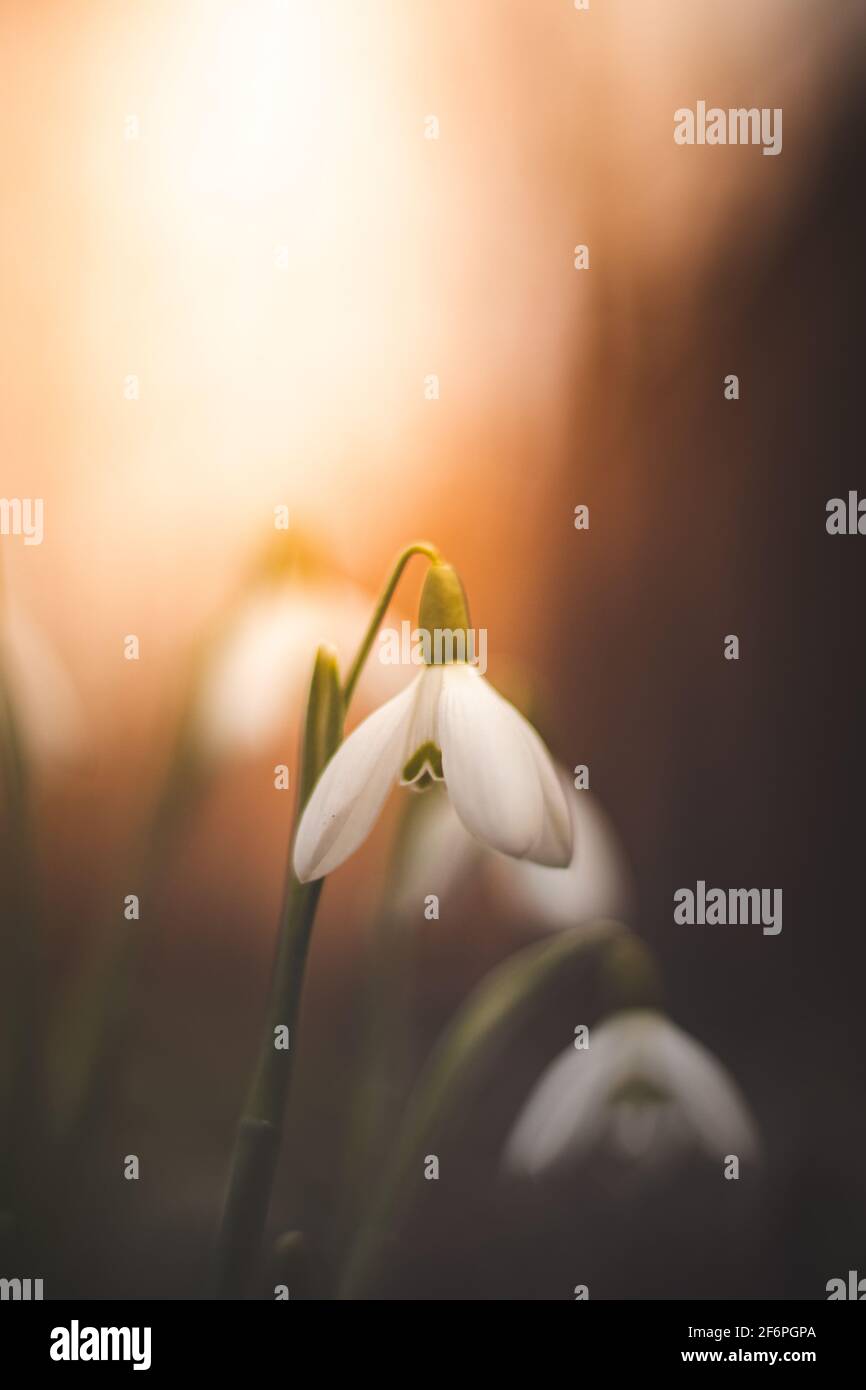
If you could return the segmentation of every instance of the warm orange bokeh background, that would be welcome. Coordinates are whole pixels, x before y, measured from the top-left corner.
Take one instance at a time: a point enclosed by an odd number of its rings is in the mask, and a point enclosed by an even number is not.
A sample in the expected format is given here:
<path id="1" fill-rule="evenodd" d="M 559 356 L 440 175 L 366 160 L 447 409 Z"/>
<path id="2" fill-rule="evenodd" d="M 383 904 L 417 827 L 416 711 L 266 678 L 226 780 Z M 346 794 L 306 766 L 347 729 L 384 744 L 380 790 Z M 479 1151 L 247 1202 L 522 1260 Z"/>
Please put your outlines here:
<path id="1" fill-rule="evenodd" d="M 313 541 L 333 569 L 373 593 L 405 541 L 429 535 L 462 571 L 476 622 L 490 630 L 490 677 L 506 687 L 530 674 L 558 757 L 592 764 L 641 877 L 693 816 L 696 777 L 671 760 L 681 736 L 720 778 L 739 731 L 734 723 L 708 754 L 688 669 L 644 684 L 660 632 L 690 596 L 714 615 L 708 644 L 751 610 L 752 579 L 730 603 L 718 599 L 720 574 L 739 542 L 723 535 L 749 472 L 768 453 L 787 402 L 778 363 L 802 312 L 830 338 L 821 282 L 799 302 L 796 229 L 816 230 L 807 214 L 851 96 L 862 39 L 862 6 L 818 0 L 610 0 L 580 14 L 568 0 L 209 0 L 61 3 L 0 0 L 3 219 L 0 223 L 0 455 L 4 496 L 45 497 L 46 535 L 40 548 L 2 539 L 4 582 L 57 645 L 81 692 L 91 735 L 83 763 L 45 775 L 41 800 L 49 946 L 58 981 L 73 977 L 121 889 L 152 799 L 195 643 L 273 536 L 273 507 L 288 505 L 294 534 Z M 172 846 L 148 979 L 155 1040 L 138 1076 L 145 1095 L 174 1047 L 219 1096 L 211 1168 L 180 1183 L 177 1202 L 197 1201 L 208 1221 L 220 1187 L 227 1125 L 250 1054 L 272 940 L 291 811 L 270 785 L 273 762 L 295 758 L 293 711 L 261 757 L 221 768 L 195 824 Z M 346 1004 L 386 834 L 330 886 L 313 957 L 312 992 L 329 1018 Z M 771 160 L 755 148 L 683 149 L 673 142 L 673 111 L 701 99 L 720 105 L 784 108 L 784 153 Z M 426 1001 L 432 1028 L 480 970 L 512 945 L 487 921 L 466 942 L 447 938 Z M 720 416 L 722 376 L 749 359 L 755 372 L 778 372 L 761 403 L 744 401 L 738 439 Z M 665 507 L 683 521 L 682 545 L 707 557 L 707 569 L 684 585 L 651 531 Z M 704 506 L 721 521 L 699 540 L 687 528 Z M 571 514 L 580 501 L 592 506 L 591 533 L 575 534 Z M 317 1040 L 339 1072 L 338 1042 L 320 1020 Z M 123 660 L 124 634 L 140 636 L 141 661 Z M 225 1020 L 225 1034 L 209 1045 L 201 1018 Z M 779 578 L 766 580 L 765 603 L 785 607 Z M 591 270 L 574 271 L 575 244 L 590 246 Z M 410 572 L 400 610 L 411 615 L 418 575 Z M 424 399 L 426 374 L 439 376 L 440 400 Z M 124 399 L 128 375 L 140 377 L 140 399 Z M 423 138 L 430 114 L 441 123 L 438 141 Z"/>

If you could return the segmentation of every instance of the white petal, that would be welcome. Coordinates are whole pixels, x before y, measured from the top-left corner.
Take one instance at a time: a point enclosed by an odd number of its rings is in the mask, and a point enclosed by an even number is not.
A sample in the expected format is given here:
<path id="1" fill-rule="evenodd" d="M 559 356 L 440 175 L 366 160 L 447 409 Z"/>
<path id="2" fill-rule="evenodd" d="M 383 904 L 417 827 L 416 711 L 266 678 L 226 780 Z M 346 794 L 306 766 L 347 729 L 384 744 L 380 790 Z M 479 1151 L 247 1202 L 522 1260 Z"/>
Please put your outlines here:
<path id="1" fill-rule="evenodd" d="M 520 715 L 524 732 L 529 741 L 542 790 L 543 802 L 543 818 L 541 832 L 526 858 L 540 865 L 560 870 L 567 868 L 574 856 L 574 828 L 560 776 L 542 740 L 530 723 Z"/>
<path id="2" fill-rule="evenodd" d="M 655 1162 L 670 1158 L 695 1138 L 714 1159 L 730 1153 L 749 1158 L 757 1156 L 759 1145 L 754 1122 L 733 1080 L 710 1052 L 654 1010 L 628 1010 L 612 1016 L 591 1030 L 589 1048 L 583 1052 L 570 1047 L 544 1072 L 519 1117 L 506 1146 L 505 1163 L 515 1171 L 533 1174 L 580 1158 L 591 1148 L 611 1140 L 624 1158 L 639 1139 L 644 1151 L 632 1156 Z M 654 1107 L 659 1112 L 654 1132 L 649 1132 L 649 1115 L 642 1116 L 640 1134 L 629 1128 L 628 1099 L 617 1097 L 627 1082 L 648 1083 L 666 1097 Z"/>
<path id="3" fill-rule="evenodd" d="M 632 873 L 614 827 L 591 791 L 574 789 L 572 778 L 563 768 L 557 768 L 571 816 L 575 844 L 571 860 L 567 868 L 556 868 L 499 857 L 491 861 L 498 887 L 503 897 L 525 911 L 541 926 L 556 930 L 572 928 L 580 924 L 608 918 L 630 922 L 634 913 L 634 891 Z"/>
<path id="4" fill-rule="evenodd" d="M 589 1049 L 566 1048 L 545 1070 L 525 1105 L 507 1142 L 504 1159 L 506 1166 L 516 1172 L 534 1174 L 560 1166 L 566 1160 L 575 1161 L 598 1142 L 608 1126 L 610 1094 L 616 1092 L 627 1074 L 631 1039 L 618 1027 L 604 1023 L 591 1029 Z"/>
<path id="5" fill-rule="evenodd" d="M 749 1159 L 757 1158 L 760 1146 L 756 1127 L 745 1100 L 733 1079 L 714 1055 L 696 1040 L 659 1015 L 652 1043 L 652 1048 L 659 1074 L 678 1103 L 681 1113 L 709 1156 L 722 1160 L 728 1153 Z"/>
<path id="6" fill-rule="evenodd" d="M 439 704 L 439 736 L 445 780 L 456 809 L 465 826 L 485 844 L 518 858 L 549 849 L 551 782 L 542 775 L 536 745 L 527 730 L 537 739 L 526 720 L 484 680 L 478 671 L 462 662 L 443 668 L 442 692 Z M 552 789 L 561 800 L 561 793 L 557 785 Z M 570 858 L 570 841 L 564 863 Z"/>
<path id="7" fill-rule="evenodd" d="M 444 671 L 444 667 L 431 665 L 424 668 L 418 682 L 418 694 L 413 712 L 407 743 L 406 761 L 410 760 L 416 752 L 429 742 L 439 747 L 438 716 L 438 708 Z M 423 769 L 419 769 L 414 778 L 402 784 L 409 785 L 419 780 Z"/>
<path id="8" fill-rule="evenodd" d="M 357 727 L 340 746 L 320 777 L 300 821 L 295 841 L 294 872 L 302 882 L 318 879 L 336 868 L 356 850 L 370 832 L 391 787 L 395 783 L 406 758 L 407 738 L 423 673 L 400 694 L 383 705 Z"/>

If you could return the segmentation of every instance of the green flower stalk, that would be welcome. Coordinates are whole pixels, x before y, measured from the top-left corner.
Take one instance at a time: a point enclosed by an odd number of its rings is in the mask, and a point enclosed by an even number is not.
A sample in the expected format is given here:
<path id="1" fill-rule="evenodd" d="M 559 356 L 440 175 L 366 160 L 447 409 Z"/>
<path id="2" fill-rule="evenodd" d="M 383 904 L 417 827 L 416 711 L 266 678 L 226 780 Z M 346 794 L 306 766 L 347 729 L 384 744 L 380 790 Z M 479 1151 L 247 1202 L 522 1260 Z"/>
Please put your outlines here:
<path id="1" fill-rule="evenodd" d="M 414 542 L 405 548 L 398 557 L 393 567 L 390 577 L 383 590 L 364 638 L 347 676 L 343 692 L 346 709 L 350 702 L 362 670 L 368 656 L 377 632 L 408 562 L 414 555 L 424 555 L 434 564 L 439 563 L 439 554 L 436 548 L 427 542 Z"/>
<path id="2" fill-rule="evenodd" d="M 304 885 L 288 870 L 280 936 L 259 1055 L 237 1135 L 217 1252 L 216 1291 L 222 1297 L 242 1296 L 260 1249 L 280 1147 L 284 1114 L 295 1054 L 295 1034 L 305 965 L 311 934 L 323 882 Z M 315 659 L 302 746 L 298 814 L 302 811 L 316 780 L 339 744 L 342 734 L 344 704 L 335 651 L 321 646 Z"/>

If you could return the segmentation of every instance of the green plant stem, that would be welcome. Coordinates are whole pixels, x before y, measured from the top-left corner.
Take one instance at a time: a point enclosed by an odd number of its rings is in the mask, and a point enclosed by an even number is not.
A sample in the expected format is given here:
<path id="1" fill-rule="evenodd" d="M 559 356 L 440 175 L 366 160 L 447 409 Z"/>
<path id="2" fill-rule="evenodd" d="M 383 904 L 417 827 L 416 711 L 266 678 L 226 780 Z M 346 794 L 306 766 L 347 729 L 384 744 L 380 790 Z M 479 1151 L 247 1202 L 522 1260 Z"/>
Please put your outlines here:
<path id="1" fill-rule="evenodd" d="M 324 880 L 302 885 L 294 874 L 290 844 L 282 918 L 272 982 L 259 1052 L 237 1134 L 215 1261 L 215 1292 L 222 1298 L 243 1296 L 258 1255 L 268 1213 L 296 1047 L 296 1033 L 305 965 L 314 919 Z M 301 752 L 297 817 L 301 815 L 316 780 L 340 743 L 345 708 L 340 690 L 336 653 L 323 645 L 316 654 L 308 698 Z M 287 1038 L 278 1038 L 277 1029 L 287 1028 Z"/>
<path id="2" fill-rule="evenodd" d="M 414 542 L 402 551 L 395 562 L 390 577 L 383 590 L 365 635 L 347 675 L 343 688 L 344 703 L 347 708 L 377 632 L 408 561 L 415 555 L 424 555 L 433 562 L 438 562 L 440 557 L 437 548 L 428 542 Z"/>
<path id="3" fill-rule="evenodd" d="M 295 1037 L 305 966 L 314 919 L 324 880 L 303 885 L 290 873 L 276 963 L 258 1059 L 236 1139 L 216 1260 L 216 1293 L 223 1298 L 243 1296 L 260 1249 L 281 1142 L 283 1121 L 296 1047 Z M 275 1047 L 275 1030 L 283 1025 L 289 1030 L 287 1049 Z"/>

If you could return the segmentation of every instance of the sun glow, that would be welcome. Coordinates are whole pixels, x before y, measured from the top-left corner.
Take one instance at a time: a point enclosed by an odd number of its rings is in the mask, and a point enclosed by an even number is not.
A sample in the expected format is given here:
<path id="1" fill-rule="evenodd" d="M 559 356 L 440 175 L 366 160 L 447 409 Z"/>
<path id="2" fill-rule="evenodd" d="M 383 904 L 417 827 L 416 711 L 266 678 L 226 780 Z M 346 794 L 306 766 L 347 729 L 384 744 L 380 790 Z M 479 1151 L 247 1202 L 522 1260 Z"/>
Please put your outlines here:
<path id="1" fill-rule="evenodd" d="M 294 514 L 325 530 L 340 523 L 333 504 L 334 492 L 363 477 L 371 457 L 381 460 L 396 418 L 415 400 L 398 372 L 381 372 L 409 336 L 426 281 L 416 276 L 414 294 L 403 291 L 407 271 L 395 251 L 401 241 L 414 188 L 407 170 L 405 121 L 395 111 L 396 64 L 385 42 L 372 42 L 367 8 L 310 0 L 189 4 L 180 22 L 173 8 L 156 7 L 144 21 L 132 68 L 102 64 L 93 74 L 98 115 L 91 132 L 100 189 L 110 180 L 115 196 L 94 213 L 91 282 L 82 277 L 79 321 L 88 359 L 101 358 L 106 380 L 120 371 L 140 376 L 139 421 L 153 410 L 153 434 L 136 428 L 125 461 L 151 480 L 141 506 L 169 507 L 161 531 L 187 506 L 210 507 L 236 531 L 290 497 Z M 133 114 L 134 138 L 121 134 Z"/>
<path id="2" fill-rule="evenodd" d="M 341 99 L 346 100 L 346 72 L 338 83 L 325 69 L 325 52 L 332 52 L 327 8 L 297 0 L 261 0 L 257 3 L 231 4 L 225 7 L 201 42 L 190 46 L 182 82 L 191 140 L 186 152 L 191 192 L 218 195 L 249 202 L 295 189 L 299 191 L 316 179 L 320 144 L 328 140 L 327 120 L 337 118 Z"/>

